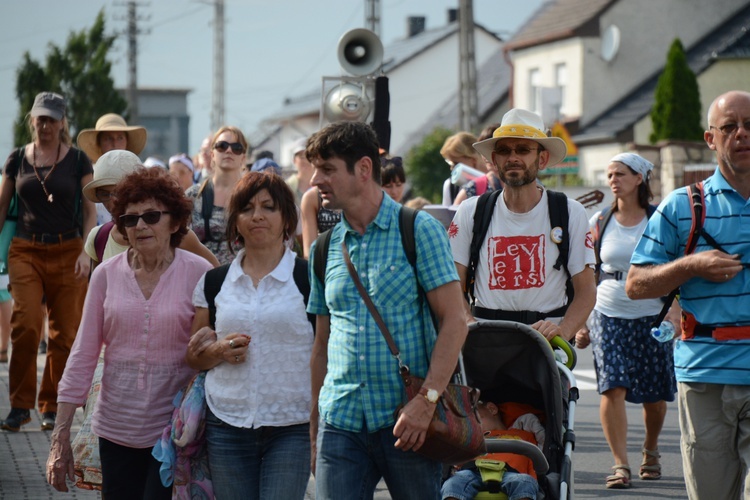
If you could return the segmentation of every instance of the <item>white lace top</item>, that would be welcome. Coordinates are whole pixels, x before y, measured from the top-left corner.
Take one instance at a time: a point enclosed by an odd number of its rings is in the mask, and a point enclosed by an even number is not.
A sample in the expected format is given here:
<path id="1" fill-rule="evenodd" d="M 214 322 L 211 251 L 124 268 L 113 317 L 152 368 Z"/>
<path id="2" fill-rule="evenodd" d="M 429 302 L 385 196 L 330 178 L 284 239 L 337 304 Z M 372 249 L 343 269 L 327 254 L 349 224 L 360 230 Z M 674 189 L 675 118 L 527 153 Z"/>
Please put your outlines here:
<path id="1" fill-rule="evenodd" d="M 280 263 L 270 274 L 263 278 L 256 289 L 250 277 L 242 271 L 241 264 L 245 251 L 241 250 L 231 265 L 221 289 L 215 300 L 217 338 L 221 339 L 233 332 L 243 333 L 251 336 L 246 362 L 236 365 L 221 363 L 208 372 L 205 384 L 207 402 L 212 412 L 222 421 L 235 427 L 254 428 L 265 426 L 284 426 L 308 422 L 311 404 L 311 385 L 309 364 L 313 340 L 313 330 L 306 314 L 304 300 L 293 279 L 295 254 L 288 248 Z M 204 290 L 205 274 L 196 285 L 192 301 L 196 307 L 207 308 Z"/>

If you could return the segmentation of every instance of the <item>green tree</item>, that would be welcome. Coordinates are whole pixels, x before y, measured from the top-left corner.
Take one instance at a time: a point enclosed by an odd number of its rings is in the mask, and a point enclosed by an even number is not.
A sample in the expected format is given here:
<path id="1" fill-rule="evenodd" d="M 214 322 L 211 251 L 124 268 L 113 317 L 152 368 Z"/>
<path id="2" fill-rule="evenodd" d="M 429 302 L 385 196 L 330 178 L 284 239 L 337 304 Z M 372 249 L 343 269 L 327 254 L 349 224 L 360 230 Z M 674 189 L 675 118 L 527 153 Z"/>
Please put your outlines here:
<path id="1" fill-rule="evenodd" d="M 111 72 L 112 65 L 107 56 L 117 36 L 105 34 L 105 22 L 104 11 L 100 10 L 92 27 L 87 31 L 71 32 L 63 49 L 50 43 L 44 67 L 31 58 L 28 52 L 24 54 L 22 63 L 17 72 L 16 93 L 19 105 L 19 111 L 14 127 L 14 139 L 17 146 L 29 142 L 30 137 L 24 121 L 33 104 L 34 97 L 40 92 L 48 90 L 58 92 L 65 96 L 67 103 L 67 117 L 73 138 L 81 129 L 94 127 L 97 119 L 105 113 L 114 113 L 123 114 L 127 107 L 127 102 L 115 88 Z"/>
<path id="2" fill-rule="evenodd" d="M 697 80 L 695 75 L 688 65 L 684 49 L 679 39 L 675 39 L 669 49 L 666 66 L 658 81 L 654 98 L 654 105 L 651 111 L 651 116 L 653 131 L 650 137 L 652 143 L 666 139 L 700 141 L 703 137 L 703 130 L 701 124 L 701 106 L 699 90 Z"/>
<path id="3" fill-rule="evenodd" d="M 446 140 L 452 133 L 449 129 L 438 127 L 428 134 L 421 143 L 413 147 L 406 155 L 405 162 L 407 177 L 413 187 L 415 196 L 422 196 L 434 203 L 439 203 L 442 196 L 442 186 L 445 180 L 450 174 L 449 167 L 439 152 Z"/>

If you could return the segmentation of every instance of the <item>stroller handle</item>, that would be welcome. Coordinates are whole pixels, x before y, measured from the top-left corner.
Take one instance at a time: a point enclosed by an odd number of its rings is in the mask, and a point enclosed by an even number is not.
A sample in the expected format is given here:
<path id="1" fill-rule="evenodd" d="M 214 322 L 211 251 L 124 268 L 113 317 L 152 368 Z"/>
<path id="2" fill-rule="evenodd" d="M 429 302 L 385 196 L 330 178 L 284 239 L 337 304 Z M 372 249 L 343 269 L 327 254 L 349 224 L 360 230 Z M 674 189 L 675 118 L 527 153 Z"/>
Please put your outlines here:
<path id="1" fill-rule="evenodd" d="M 572 348 L 569 342 L 558 336 L 554 336 L 550 341 L 550 343 L 553 348 L 557 348 L 563 351 L 566 355 L 567 359 L 565 365 L 568 369 L 572 370 L 576 366 L 577 360 L 577 356 L 575 352 Z"/>

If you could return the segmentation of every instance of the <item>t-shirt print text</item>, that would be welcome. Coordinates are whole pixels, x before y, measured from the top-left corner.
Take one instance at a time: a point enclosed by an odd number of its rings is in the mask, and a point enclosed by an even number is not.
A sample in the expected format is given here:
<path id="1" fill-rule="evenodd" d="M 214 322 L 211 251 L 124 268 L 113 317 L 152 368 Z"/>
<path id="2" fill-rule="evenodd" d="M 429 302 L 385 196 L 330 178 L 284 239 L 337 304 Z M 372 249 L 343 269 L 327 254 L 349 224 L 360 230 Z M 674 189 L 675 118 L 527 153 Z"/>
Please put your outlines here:
<path id="1" fill-rule="evenodd" d="M 536 236 L 490 237 L 488 244 L 488 258 L 490 274 L 489 285 L 489 290 L 513 290 L 535 288 L 540 288 L 544 285 L 545 277 L 545 238 L 543 234 Z"/>

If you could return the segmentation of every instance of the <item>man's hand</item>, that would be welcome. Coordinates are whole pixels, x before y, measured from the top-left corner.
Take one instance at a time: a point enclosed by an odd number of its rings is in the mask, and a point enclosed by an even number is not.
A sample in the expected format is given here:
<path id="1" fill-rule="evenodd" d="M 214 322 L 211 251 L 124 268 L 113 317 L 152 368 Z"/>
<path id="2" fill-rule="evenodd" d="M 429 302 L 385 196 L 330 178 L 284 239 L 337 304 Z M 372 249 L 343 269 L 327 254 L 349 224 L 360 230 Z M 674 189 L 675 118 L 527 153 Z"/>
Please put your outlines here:
<path id="1" fill-rule="evenodd" d="M 728 281 L 733 278 L 742 271 L 743 267 L 738 254 L 730 255 L 714 249 L 704 252 L 696 253 L 685 257 L 691 259 L 691 267 L 696 275 L 709 281 L 721 283 Z"/>
<path id="2" fill-rule="evenodd" d="M 590 332 L 588 328 L 584 327 L 577 332 L 575 336 L 575 346 L 579 349 L 585 349 L 590 343 Z"/>
<path id="3" fill-rule="evenodd" d="M 394 447 L 407 451 L 411 450 L 416 451 L 422 446 L 425 440 L 428 427 L 432 419 L 437 405 L 429 402 L 424 396 L 418 395 L 406 404 L 401 410 L 393 430 L 393 433 L 397 440 Z"/>
<path id="4" fill-rule="evenodd" d="M 549 341 L 556 336 L 561 336 L 561 331 L 560 327 L 556 324 L 546 320 L 541 320 L 529 326 L 536 330 L 540 333 Z"/>

